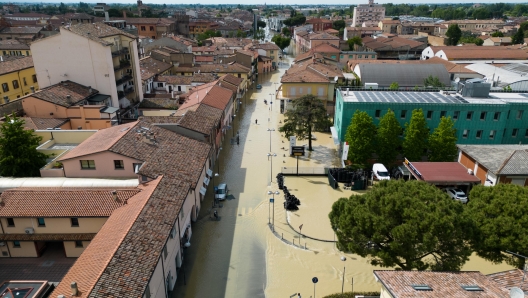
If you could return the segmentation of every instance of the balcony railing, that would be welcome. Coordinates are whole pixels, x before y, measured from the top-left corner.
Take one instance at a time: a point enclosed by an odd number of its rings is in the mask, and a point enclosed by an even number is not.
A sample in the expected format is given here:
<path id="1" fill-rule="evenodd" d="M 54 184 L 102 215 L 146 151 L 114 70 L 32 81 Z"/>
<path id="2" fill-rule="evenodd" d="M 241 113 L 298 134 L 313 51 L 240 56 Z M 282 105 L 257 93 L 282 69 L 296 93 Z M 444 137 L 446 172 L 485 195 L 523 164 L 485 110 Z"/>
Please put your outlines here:
<path id="1" fill-rule="evenodd" d="M 121 99 L 134 92 L 134 88 L 130 88 L 128 89 L 123 91 L 119 91 L 117 92 L 118 94 L 118 98 Z"/>
<path id="2" fill-rule="evenodd" d="M 126 75 L 121 78 L 117 80 L 116 81 L 116 85 L 120 85 L 132 79 L 132 76 L 130 75 Z"/>
<path id="3" fill-rule="evenodd" d="M 129 54 L 129 49 L 127 48 L 123 48 L 118 50 L 114 50 L 114 48 L 112 48 L 112 53 L 111 51 L 112 57 L 122 56 L 121 55 Z"/>
<path id="4" fill-rule="evenodd" d="M 130 61 L 120 61 L 120 62 L 119 66 L 114 67 L 114 71 L 116 71 L 126 68 L 130 67 L 131 64 Z"/>

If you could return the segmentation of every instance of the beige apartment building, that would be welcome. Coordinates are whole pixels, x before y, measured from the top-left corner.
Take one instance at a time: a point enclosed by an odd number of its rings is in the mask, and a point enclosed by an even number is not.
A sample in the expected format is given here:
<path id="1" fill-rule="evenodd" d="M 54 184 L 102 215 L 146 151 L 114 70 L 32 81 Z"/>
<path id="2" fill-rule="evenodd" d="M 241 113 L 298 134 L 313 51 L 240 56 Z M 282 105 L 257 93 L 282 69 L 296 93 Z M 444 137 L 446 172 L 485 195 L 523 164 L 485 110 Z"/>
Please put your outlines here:
<path id="1" fill-rule="evenodd" d="M 374 0 L 369 0 L 369 4 L 359 4 L 355 7 L 354 7 L 352 27 L 360 26 L 364 23 L 367 23 L 367 26 L 377 26 L 377 24 L 385 18 L 385 8 L 380 4 L 374 3 Z"/>
<path id="2" fill-rule="evenodd" d="M 37 41 L 31 44 L 31 50 L 38 80 L 41 88 L 47 87 L 63 81 L 68 80 L 99 90 L 101 93 L 111 95 L 111 107 L 126 108 L 142 101 L 140 66 L 139 65 L 137 37 L 114 27 L 109 26 L 103 23 L 82 23 L 74 25 L 60 27 L 60 33 Z"/>

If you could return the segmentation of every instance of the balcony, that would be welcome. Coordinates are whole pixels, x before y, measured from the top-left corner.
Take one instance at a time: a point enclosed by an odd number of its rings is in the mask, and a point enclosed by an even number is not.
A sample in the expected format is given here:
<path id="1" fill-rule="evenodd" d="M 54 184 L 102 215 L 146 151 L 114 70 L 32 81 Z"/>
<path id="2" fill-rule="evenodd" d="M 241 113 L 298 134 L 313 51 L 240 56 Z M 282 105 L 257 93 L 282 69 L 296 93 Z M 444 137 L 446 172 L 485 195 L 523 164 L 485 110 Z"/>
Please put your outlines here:
<path id="1" fill-rule="evenodd" d="M 122 56 L 121 55 L 129 54 L 129 49 L 127 48 L 123 48 L 118 50 L 117 48 L 112 47 L 112 53 L 111 51 L 112 57 Z"/>
<path id="2" fill-rule="evenodd" d="M 131 88 L 127 89 L 123 91 L 119 91 L 117 92 L 118 94 L 118 98 L 121 99 L 134 92 L 134 88 Z"/>
<path id="3" fill-rule="evenodd" d="M 118 86 L 126 82 L 131 80 L 132 78 L 132 76 L 127 74 L 128 75 L 125 75 L 121 78 L 116 80 L 116 85 L 118 85 Z"/>
<path id="4" fill-rule="evenodd" d="M 131 65 L 130 61 L 126 60 L 120 60 L 120 64 L 119 65 L 114 67 L 114 71 L 116 71 L 126 68 L 130 67 Z"/>

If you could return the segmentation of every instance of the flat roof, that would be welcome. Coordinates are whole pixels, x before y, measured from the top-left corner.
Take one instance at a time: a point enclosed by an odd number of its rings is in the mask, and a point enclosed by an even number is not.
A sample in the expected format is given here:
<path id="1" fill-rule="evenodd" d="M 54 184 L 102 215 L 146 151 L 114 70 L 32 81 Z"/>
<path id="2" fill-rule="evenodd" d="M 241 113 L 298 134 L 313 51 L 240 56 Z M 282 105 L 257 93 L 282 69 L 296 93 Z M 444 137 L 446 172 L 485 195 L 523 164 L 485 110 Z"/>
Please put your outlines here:
<path id="1" fill-rule="evenodd" d="M 374 90 L 363 91 L 347 90 L 347 87 L 342 87 L 340 90 L 344 102 L 371 103 L 385 103 L 408 104 L 458 104 L 462 105 L 467 104 L 490 104 L 503 105 L 511 103 L 523 103 L 528 104 L 528 93 L 491 92 L 488 97 L 482 98 L 463 96 L 459 93 L 455 94 L 444 94 L 443 91 L 432 92 L 414 91 L 404 91 Z"/>
<path id="2" fill-rule="evenodd" d="M 404 163 L 405 167 L 411 172 L 416 179 L 435 184 L 480 184 L 480 179 L 472 175 L 468 174 L 467 169 L 458 162 L 411 162 L 408 164 Z"/>

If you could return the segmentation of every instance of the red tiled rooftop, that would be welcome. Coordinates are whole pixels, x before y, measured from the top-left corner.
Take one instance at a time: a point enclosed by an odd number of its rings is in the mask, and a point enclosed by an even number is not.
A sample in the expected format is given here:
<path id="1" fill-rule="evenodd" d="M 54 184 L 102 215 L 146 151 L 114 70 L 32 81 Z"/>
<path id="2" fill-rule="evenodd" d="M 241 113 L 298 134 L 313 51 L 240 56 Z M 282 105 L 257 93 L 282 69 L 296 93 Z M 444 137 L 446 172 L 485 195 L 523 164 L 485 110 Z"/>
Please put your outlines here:
<path id="1" fill-rule="evenodd" d="M 415 175 L 417 179 L 432 183 L 443 183 L 441 182 L 450 183 L 480 183 L 480 179 L 472 175 L 468 174 L 467 169 L 458 162 L 412 162 L 412 166 L 417 169 L 421 176 Z M 412 173 L 414 172 L 406 165 Z"/>

